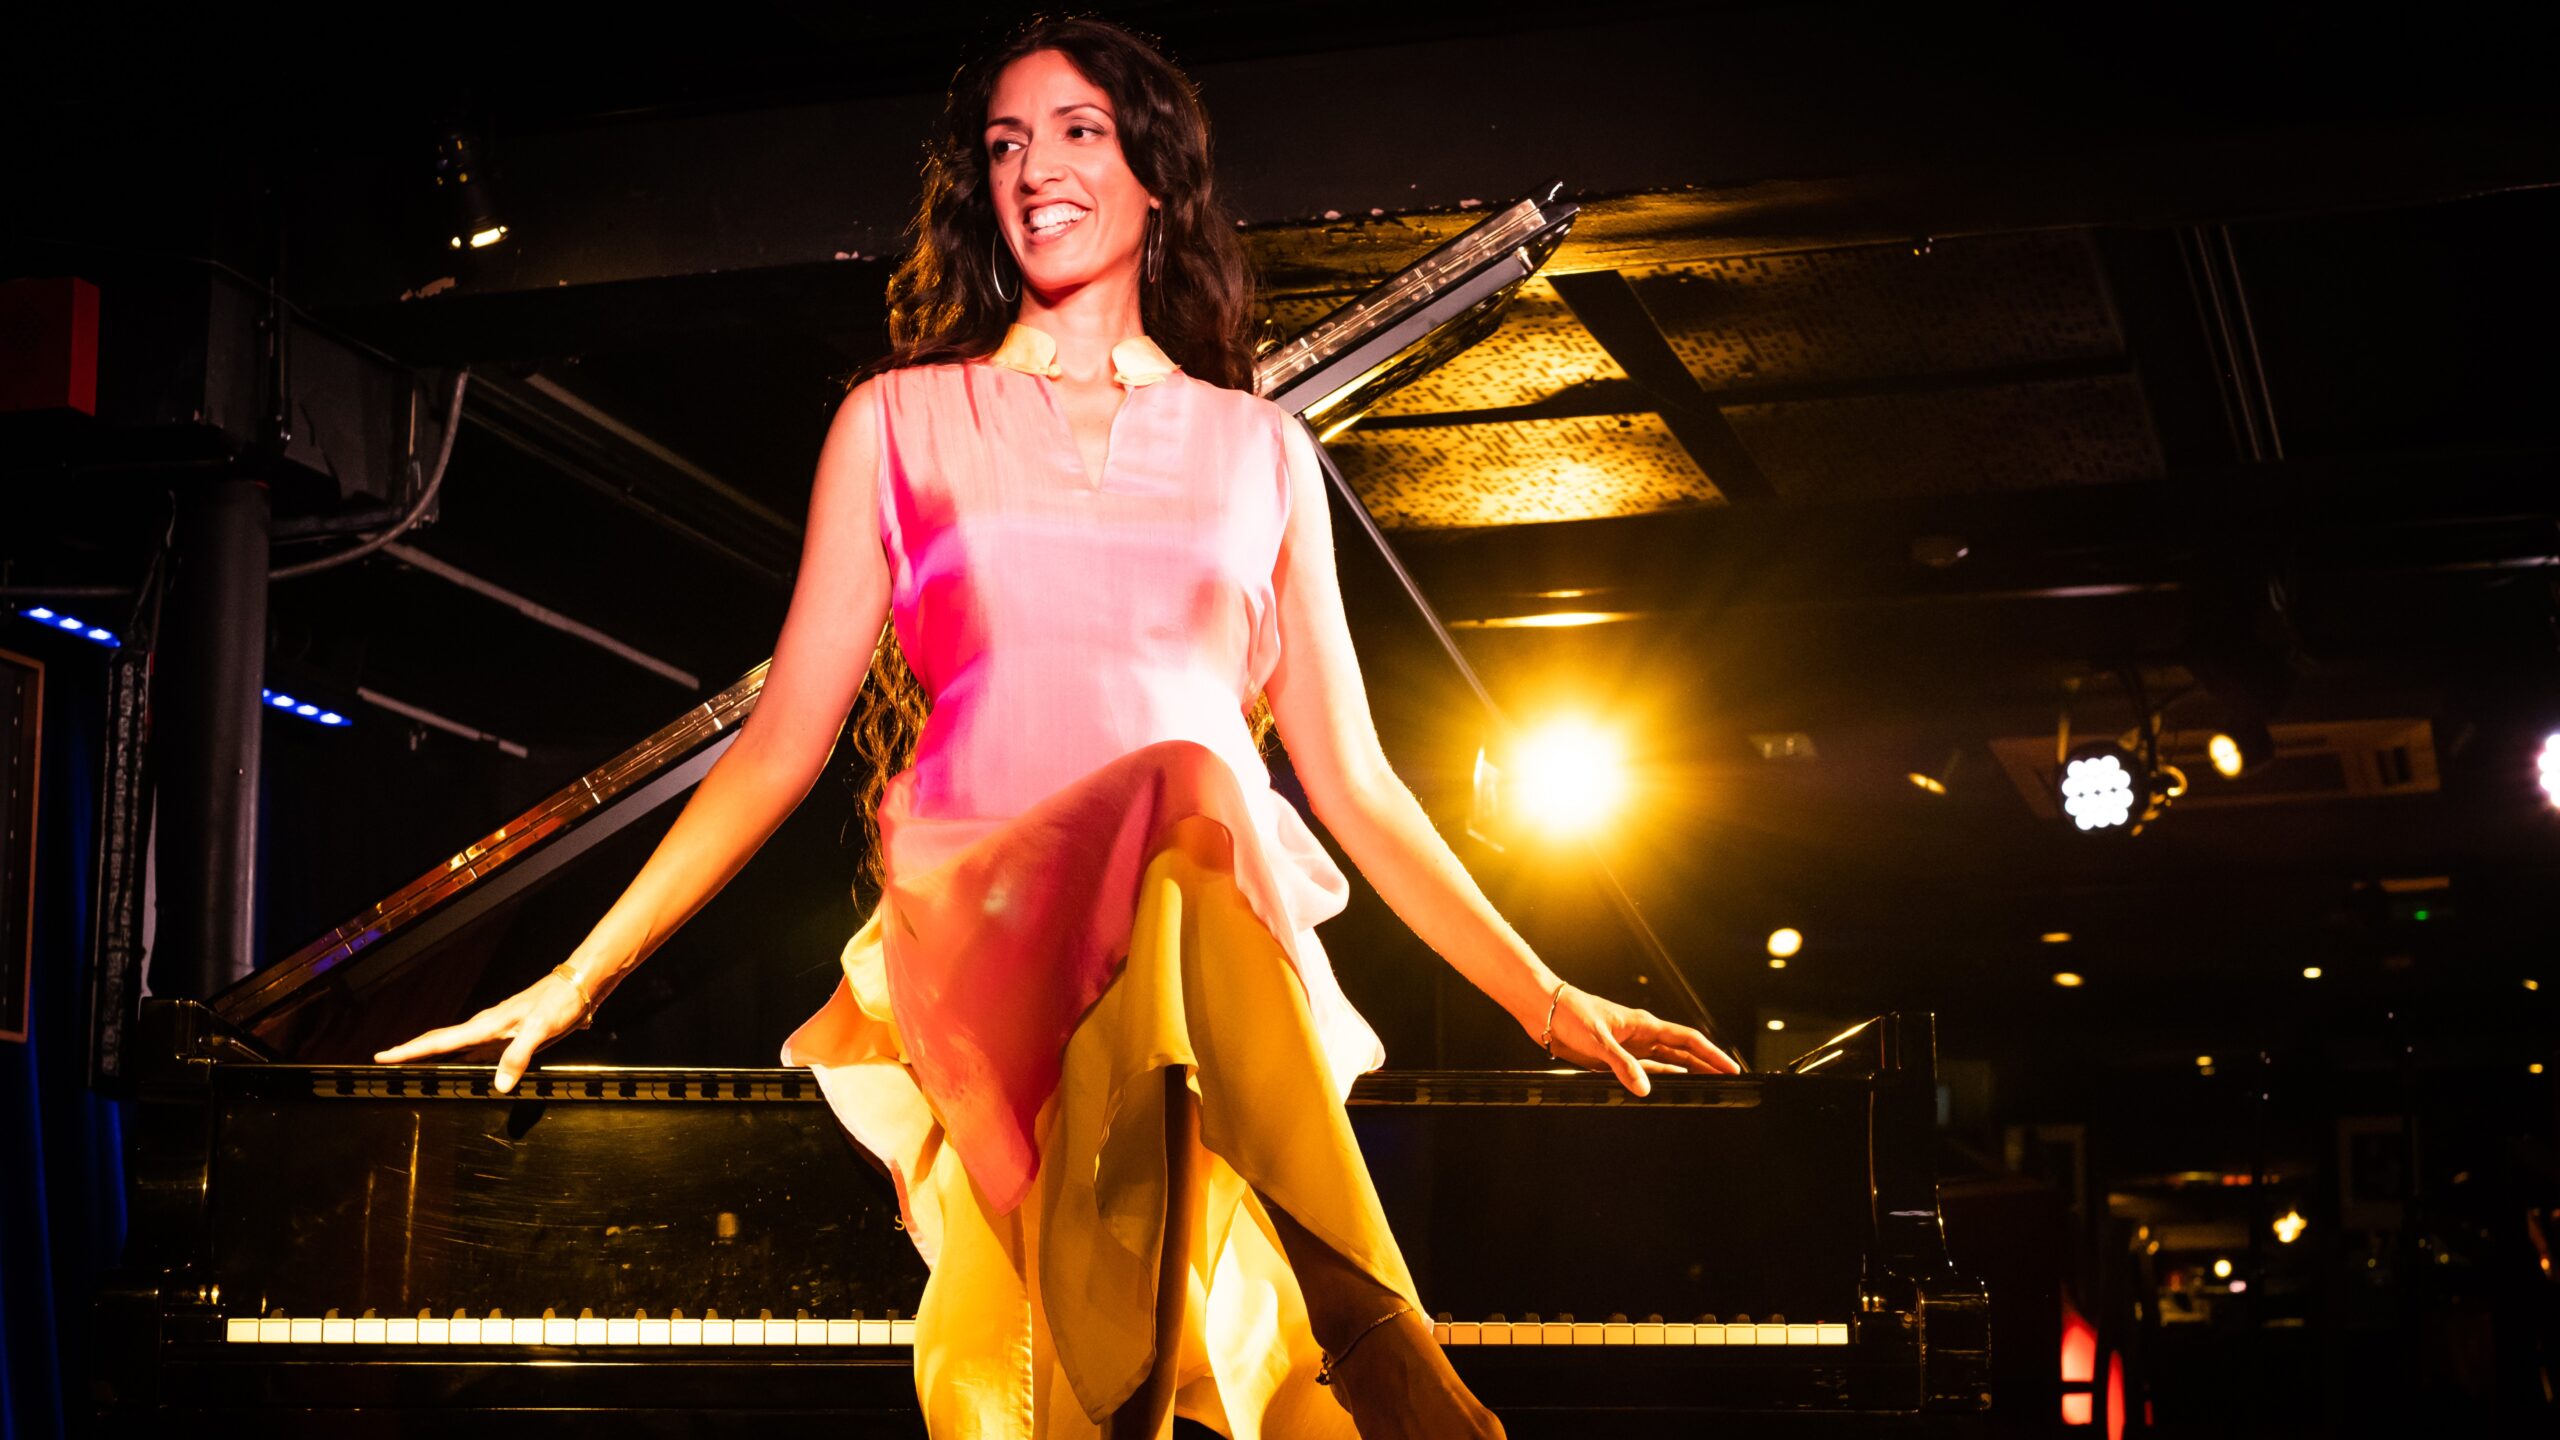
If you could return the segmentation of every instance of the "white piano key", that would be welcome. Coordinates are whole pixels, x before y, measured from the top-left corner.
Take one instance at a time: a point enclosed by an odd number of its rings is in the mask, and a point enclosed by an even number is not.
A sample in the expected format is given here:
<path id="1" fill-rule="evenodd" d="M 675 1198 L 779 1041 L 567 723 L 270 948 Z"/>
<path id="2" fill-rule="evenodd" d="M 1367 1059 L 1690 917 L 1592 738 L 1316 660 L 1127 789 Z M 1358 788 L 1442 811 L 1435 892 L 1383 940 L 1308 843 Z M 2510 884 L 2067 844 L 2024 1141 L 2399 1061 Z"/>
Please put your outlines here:
<path id="1" fill-rule="evenodd" d="M 1666 1332 L 1668 1327 L 1664 1324 L 1647 1322 L 1633 1325 L 1632 1343 L 1639 1345 L 1649 1345 L 1658 1346 L 1666 1343 Z"/>
<path id="2" fill-rule="evenodd" d="M 860 1319 L 831 1319 L 825 1322 L 826 1342 L 830 1345 L 855 1345 L 864 1343 L 861 1332 L 863 1327 Z"/>
<path id="3" fill-rule="evenodd" d="M 290 1339 L 294 1344 L 316 1344 L 321 1342 L 322 1321 L 315 1317 L 296 1317 L 290 1323 Z"/>
<path id="4" fill-rule="evenodd" d="M 229 1317 L 225 1323 L 225 1339 L 227 1343 L 258 1343 L 260 1339 L 260 1320 L 255 1317 Z"/>
<path id="5" fill-rule="evenodd" d="M 539 1317 L 519 1317 L 508 1321 L 509 1333 L 503 1340 L 492 1333 L 491 1322 L 483 1321 L 483 1343 L 508 1343 L 531 1346 L 545 1343 L 545 1321 Z"/>
<path id="6" fill-rule="evenodd" d="M 1432 1328 L 1432 1337 L 1435 1344 L 1446 1346 L 1451 1343 L 1450 1334 L 1453 1328 L 1452 1324 L 1434 1321 Z"/>
<path id="7" fill-rule="evenodd" d="M 1577 1322 L 1568 1326 L 1568 1343 L 1580 1346 L 1596 1346 L 1604 1343 L 1606 1326 L 1597 1322 Z"/>
<path id="8" fill-rule="evenodd" d="M 354 1323 L 354 1342 L 360 1344 L 380 1344 L 386 1342 L 386 1328 L 384 1319 L 359 1317 Z"/>
<path id="9" fill-rule="evenodd" d="M 1574 1344 L 1573 1325 L 1567 1322 L 1551 1321 L 1543 1323 L 1543 1335 L 1542 1344 L 1562 1346 Z"/>
<path id="10" fill-rule="evenodd" d="M 580 1342 L 580 1322 L 574 1317 L 547 1316 L 540 1323 L 540 1342 L 549 1345 L 567 1347 L 574 1346 Z M 590 1322 L 597 1324 L 599 1340 L 601 1337 L 601 1322 Z"/>
<path id="11" fill-rule="evenodd" d="M 732 1345 L 741 1343 L 736 1333 L 736 1321 L 723 1319 L 706 1319 L 701 1322 L 700 1339 L 704 1345 Z M 755 1343 L 761 1343 L 760 1331 L 755 1338 Z"/>
<path id="12" fill-rule="evenodd" d="M 419 1342 L 420 1321 L 415 1318 L 392 1318 L 386 1324 L 386 1342 L 393 1344 L 414 1344 Z"/>
<path id="13" fill-rule="evenodd" d="M 1694 1323 L 1669 1323 L 1664 1326 L 1664 1343 L 1672 1345 L 1688 1345 L 1705 1343 L 1699 1333 L 1702 1328 Z"/>
<path id="14" fill-rule="evenodd" d="M 484 1324 L 480 1319 L 469 1317 L 456 1317 L 448 1321 L 447 1343 L 459 1345 L 475 1345 L 482 1342 Z M 503 1321 L 494 1322 L 503 1330 L 509 1322 Z"/>
<path id="15" fill-rule="evenodd" d="M 1817 1325 L 1816 1343 L 1823 1345 L 1845 1345 L 1849 1343 L 1848 1326 L 1844 1323 L 1822 1323 Z"/>
<path id="16" fill-rule="evenodd" d="M 1481 1333 L 1484 1327 L 1479 1322 L 1458 1322 L 1449 1326 L 1451 1333 L 1448 1344 L 1475 1346 L 1481 1343 Z"/>
<path id="17" fill-rule="evenodd" d="M 284 1317 L 261 1317 L 259 1321 L 259 1339 L 261 1343 L 285 1343 L 291 1340 L 291 1321 Z"/>
<path id="18" fill-rule="evenodd" d="M 1810 1345 L 1818 1343 L 1818 1326 L 1807 1323 L 1789 1323 L 1786 1327 L 1788 1345 Z"/>
<path id="19" fill-rule="evenodd" d="M 638 1343 L 644 1345 L 665 1345 L 671 1342 L 670 1322 L 663 1318 L 645 1318 L 637 1321 Z"/>
<path id="20" fill-rule="evenodd" d="M 780 1343 L 795 1343 L 803 1345 L 825 1345 L 828 1341 L 828 1321 L 821 1319 L 804 1319 L 796 1320 L 788 1336 Z M 772 1336 L 774 1326 L 768 1325 L 768 1343 L 774 1343 Z"/>
<path id="21" fill-rule="evenodd" d="M 1632 1323 L 1613 1322 L 1603 1325 L 1602 1343 L 1609 1345 L 1631 1345 L 1635 1343 L 1635 1327 Z"/>
<path id="22" fill-rule="evenodd" d="M 1781 1324 L 1762 1323 L 1757 1326 L 1757 1343 L 1766 1346 L 1784 1345 L 1788 1343 L 1788 1326 Z"/>
<path id="23" fill-rule="evenodd" d="M 866 1318 L 859 1321 L 860 1343 L 868 1345 L 888 1345 L 892 1343 L 892 1322 L 885 1318 L 874 1319 Z"/>
<path id="24" fill-rule="evenodd" d="M 914 1321 L 910 1319 L 898 1319 L 890 1322 L 890 1343 L 894 1345 L 912 1347 L 914 1343 Z"/>
<path id="25" fill-rule="evenodd" d="M 572 1339 L 576 1345 L 601 1345 L 609 1343 L 610 1323 L 605 1317 L 581 1316 L 573 1320 Z"/>
<path id="26" fill-rule="evenodd" d="M 741 1345 L 761 1345 L 765 1343 L 765 1331 L 768 1323 L 761 1319 L 732 1321 L 732 1331 L 735 1343 Z"/>
<path id="27" fill-rule="evenodd" d="M 710 1343 L 707 1332 L 710 1326 L 715 1324 L 724 1325 L 728 1322 L 707 1322 L 698 1318 L 679 1318 L 669 1322 L 669 1343 L 675 1345 L 698 1345 Z M 726 1343 L 725 1338 L 720 1343 Z"/>
<path id="28" fill-rule="evenodd" d="M 1756 1343 L 1756 1327 L 1749 1325 L 1712 1325 L 1702 1324 L 1698 1326 L 1701 1344 L 1749 1345 Z"/>
<path id="29" fill-rule="evenodd" d="M 354 1322 L 347 1318 L 324 1318 L 321 1323 L 321 1342 L 325 1344 L 350 1344 L 354 1342 Z"/>
<path id="30" fill-rule="evenodd" d="M 612 1317 L 606 1323 L 606 1343 L 613 1345 L 635 1345 L 641 1342 L 640 1323 L 636 1317 Z"/>

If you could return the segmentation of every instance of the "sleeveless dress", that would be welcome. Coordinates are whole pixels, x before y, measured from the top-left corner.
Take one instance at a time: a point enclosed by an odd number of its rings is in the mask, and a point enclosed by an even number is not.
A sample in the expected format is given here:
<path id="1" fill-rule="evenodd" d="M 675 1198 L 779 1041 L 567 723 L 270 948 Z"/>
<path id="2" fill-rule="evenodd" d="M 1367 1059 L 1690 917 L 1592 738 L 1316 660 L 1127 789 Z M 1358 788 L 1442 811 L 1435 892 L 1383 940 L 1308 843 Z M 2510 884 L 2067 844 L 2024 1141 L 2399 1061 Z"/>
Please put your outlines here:
<path id="1" fill-rule="evenodd" d="M 1291 502 L 1278 406 L 1185 376 L 1143 338 L 1112 352 L 1123 393 L 1100 483 L 1089 478 L 1055 392 L 1051 337 L 1017 324 L 989 362 L 897 369 L 879 377 L 881 539 L 892 570 L 891 624 L 933 707 L 911 766 L 888 780 L 879 811 L 886 889 L 842 954 L 843 981 L 782 1049 L 783 1063 L 811 1067 L 837 1116 L 895 1177 L 904 1225 L 932 1271 L 916 1320 L 917 1389 L 932 1440 L 1045 1440 L 1094 1436 L 1149 1374 L 1166 1190 L 1163 1068 L 1181 1066 L 1199 1104 L 1205 1198 L 1174 1410 L 1237 1440 L 1357 1435 L 1341 1405 L 1312 1380 L 1322 1358 L 1263 1201 L 1275 1204 L 1385 1287 L 1421 1308 L 1342 1110 L 1354 1077 L 1384 1062 L 1379 1038 L 1345 998 L 1312 928 L 1345 907 L 1348 884 L 1290 803 L 1273 790 L 1246 715 L 1280 653 L 1274 576 Z"/>

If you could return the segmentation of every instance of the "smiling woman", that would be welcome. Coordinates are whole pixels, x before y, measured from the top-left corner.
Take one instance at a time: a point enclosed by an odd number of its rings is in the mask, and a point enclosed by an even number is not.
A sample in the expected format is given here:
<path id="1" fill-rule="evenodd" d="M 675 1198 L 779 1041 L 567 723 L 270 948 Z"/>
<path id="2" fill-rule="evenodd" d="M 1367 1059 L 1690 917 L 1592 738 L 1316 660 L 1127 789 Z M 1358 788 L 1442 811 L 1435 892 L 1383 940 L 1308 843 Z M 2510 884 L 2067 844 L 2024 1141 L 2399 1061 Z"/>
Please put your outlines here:
<path id="1" fill-rule="evenodd" d="M 1238 1438 L 1485 1440 L 1503 1427 L 1461 1384 L 1434 1336 L 1343 1109 L 1355 1077 L 1385 1062 L 1378 1036 L 1344 996 L 1314 927 L 1345 908 L 1349 881 L 1272 780 L 1260 743 L 1276 723 L 1315 814 L 1415 934 L 1506 1009 L 1551 1058 L 1611 1071 L 1638 1096 L 1656 1071 L 1736 1069 L 1702 1034 L 1565 985 L 1494 911 L 1381 753 L 1339 594 L 1322 471 L 1305 428 L 1249 389 L 1248 272 L 1210 183 L 1207 122 L 1187 81 L 1141 39 L 1100 21 L 1041 21 L 958 75 L 929 158 L 912 250 L 892 280 L 892 354 L 844 398 L 817 460 L 805 556 L 755 711 L 627 889 L 555 974 L 467 1021 L 382 1052 L 391 1063 L 502 1038 L 501 1091 L 734 875 L 822 772 L 870 669 L 870 719 L 854 730 L 870 769 L 880 903 L 841 952 L 842 981 L 781 1052 L 812 1071 L 840 1120 L 895 1179 L 907 1233 L 932 1269 L 914 1324 L 917 1394 L 934 1440 L 1163 1440 L 1178 1413 Z"/>

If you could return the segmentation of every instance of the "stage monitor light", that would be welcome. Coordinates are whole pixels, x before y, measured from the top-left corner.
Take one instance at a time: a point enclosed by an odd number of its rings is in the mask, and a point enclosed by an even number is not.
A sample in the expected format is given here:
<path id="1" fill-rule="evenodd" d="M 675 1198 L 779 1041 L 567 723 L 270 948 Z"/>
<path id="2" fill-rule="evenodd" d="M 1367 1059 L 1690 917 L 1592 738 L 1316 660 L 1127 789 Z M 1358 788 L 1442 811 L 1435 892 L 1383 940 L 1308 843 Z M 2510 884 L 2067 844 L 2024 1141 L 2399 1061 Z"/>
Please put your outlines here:
<path id="1" fill-rule="evenodd" d="M 2135 758 L 2114 742 L 2098 742 L 2076 748 L 2066 762 L 2058 788 L 2062 808 L 2080 831 L 2122 829 L 2128 825 L 2147 788 L 2137 774 Z"/>

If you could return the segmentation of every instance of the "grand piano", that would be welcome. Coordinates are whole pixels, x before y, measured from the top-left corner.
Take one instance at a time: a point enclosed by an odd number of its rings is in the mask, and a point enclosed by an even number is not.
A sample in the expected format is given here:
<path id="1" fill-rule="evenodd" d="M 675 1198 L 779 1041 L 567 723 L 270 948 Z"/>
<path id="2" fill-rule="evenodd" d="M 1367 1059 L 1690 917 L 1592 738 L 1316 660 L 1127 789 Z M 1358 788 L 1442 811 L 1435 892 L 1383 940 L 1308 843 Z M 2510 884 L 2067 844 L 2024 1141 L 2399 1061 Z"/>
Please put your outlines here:
<path id="1" fill-rule="evenodd" d="M 761 688 L 761 667 L 382 901 L 209 1001 L 144 1001 L 123 1040 L 123 1072 L 133 1096 L 127 1266 L 98 1302 L 97 1420 L 104 1433 L 741 1434 L 805 1419 L 853 1436 L 921 1436 L 911 1374 L 912 1315 L 926 1279 L 887 1180 L 842 1131 L 805 1070 L 617 1064 L 544 1065 L 502 1097 L 487 1066 L 358 1064 L 346 1038 L 393 1006 L 403 1033 L 454 1017 L 414 1010 L 461 961 L 530 979 L 556 956 L 507 953 L 507 920 L 618 831 L 683 794 L 732 741 Z M 1890 1013 L 1849 1029 L 1778 1071 L 1665 1077 L 1640 1101 L 1607 1075 L 1563 1071 L 1384 1071 L 1361 1078 L 1350 1101 L 1353 1125 L 1452 1363 L 1515 1436 L 1975 1433 L 1989 1402 L 1987 1295 L 1949 1263 L 1932 1167 L 1936 1091 L 1932 1018 Z M 1552 190 L 1496 214 L 1262 359 L 1259 387 L 1325 434 L 1498 322 L 1500 307 L 1554 250 L 1573 214 Z"/>

